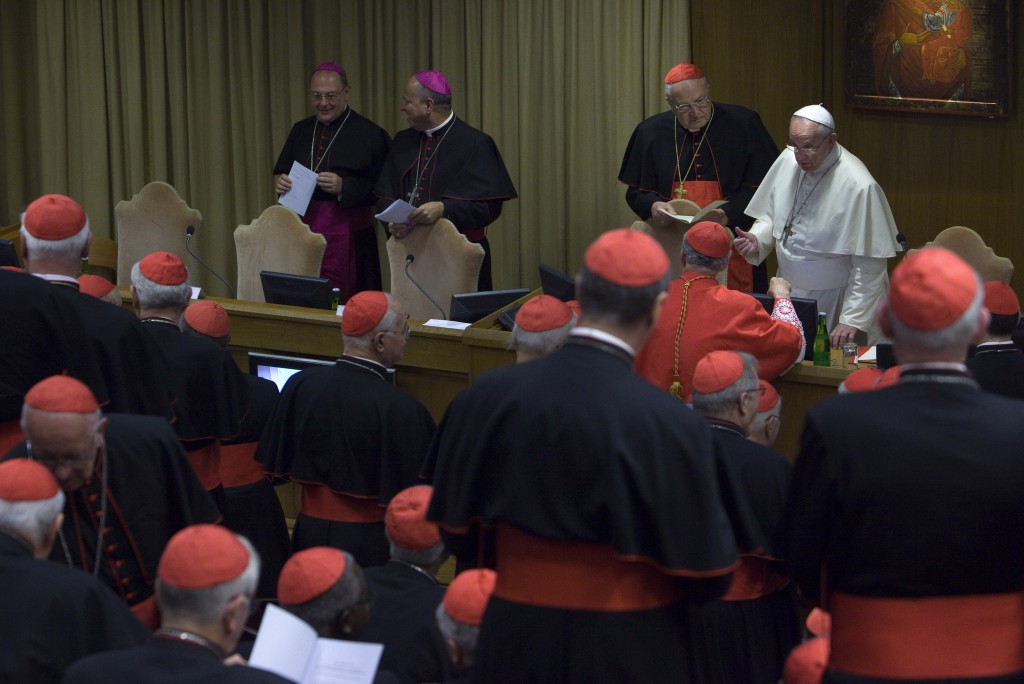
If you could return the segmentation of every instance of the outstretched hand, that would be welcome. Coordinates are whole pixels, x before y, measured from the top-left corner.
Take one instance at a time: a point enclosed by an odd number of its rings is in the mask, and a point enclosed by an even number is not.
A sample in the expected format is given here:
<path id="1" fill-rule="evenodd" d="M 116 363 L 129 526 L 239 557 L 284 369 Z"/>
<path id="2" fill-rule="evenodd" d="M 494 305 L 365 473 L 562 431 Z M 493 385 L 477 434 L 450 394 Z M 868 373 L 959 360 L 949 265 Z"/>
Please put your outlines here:
<path id="1" fill-rule="evenodd" d="M 733 247 L 741 256 L 746 257 L 756 254 L 758 250 L 758 243 L 756 237 L 750 233 L 737 227 L 733 229 L 736 236 L 733 241 Z"/>

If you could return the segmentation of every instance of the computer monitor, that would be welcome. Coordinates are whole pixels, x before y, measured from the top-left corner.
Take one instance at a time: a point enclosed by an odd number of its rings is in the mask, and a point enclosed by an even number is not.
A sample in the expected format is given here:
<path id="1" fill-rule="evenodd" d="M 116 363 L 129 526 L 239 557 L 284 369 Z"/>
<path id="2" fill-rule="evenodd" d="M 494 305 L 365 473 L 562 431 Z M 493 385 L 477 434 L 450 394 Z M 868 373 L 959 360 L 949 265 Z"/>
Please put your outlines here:
<path id="1" fill-rule="evenodd" d="M 0 239 L 0 267 L 7 266 L 19 267 L 21 266 L 14 243 L 10 240 Z"/>
<path id="2" fill-rule="evenodd" d="M 540 281 L 543 293 L 557 298 L 566 302 L 575 299 L 575 280 L 571 277 L 545 264 L 540 264 L 539 269 Z"/>
<path id="3" fill-rule="evenodd" d="M 502 308 L 531 292 L 526 288 L 468 293 L 452 294 L 449 320 L 467 323 L 473 323 Z"/>
<path id="4" fill-rule="evenodd" d="M 805 355 L 805 360 L 813 360 L 813 345 L 818 323 L 818 309 L 816 300 L 796 297 L 791 298 L 796 313 L 802 325 L 806 344 Z M 767 312 L 771 313 L 774 307 L 774 298 L 771 294 L 761 293 L 749 293 L 759 301 Z"/>
<path id="5" fill-rule="evenodd" d="M 328 279 L 268 271 L 260 271 L 260 277 L 266 303 L 290 305 L 330 310 L 334 308 L 333 304 L 334 298 L 333 289 Z"/>
<path id="6" fill-rule="evenodd" d="M 898 365 L 893 348 L 892 343 L 879 343 L 875 345 L 876 357 L 876 367 L 881 370 L 886 370 L 894 366 Z"/>

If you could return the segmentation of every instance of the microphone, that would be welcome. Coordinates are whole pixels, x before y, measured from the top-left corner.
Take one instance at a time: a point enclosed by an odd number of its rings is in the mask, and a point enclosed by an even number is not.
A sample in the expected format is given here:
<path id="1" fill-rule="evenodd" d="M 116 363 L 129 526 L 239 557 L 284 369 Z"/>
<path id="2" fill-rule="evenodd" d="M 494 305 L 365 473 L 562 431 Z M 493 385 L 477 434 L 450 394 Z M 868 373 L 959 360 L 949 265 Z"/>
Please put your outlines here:
<path id="1" fill-rule="evenodd" d="M 192 256 L 195 260 L 205 268 L 223 283 L 225 284 L 231 293 L 232 298 L 236 298 L 234 288 L 220 275 L 207 264 L 195 253 L 190 248 L 190 244 L 195 232 L 195 226 L 189 225 L 186 230 L 186 241 L 185 248 L 188 254 Z"/>
<path id="2" fill-rule="evenodd" d="M 901 247 L 903 252 L 903 256 L 905 257 L 908 251 L 906 243 L 906 239 L 903 233 L 898 232 L 896 236 L 896 240 Z"/>
<path id="3" fill-rule="evenodd" d="M 439 311 L 442 319 L 448 319 L 442 307 L 438 303 L 409 272 L 409 268 L 415 258 L 411 253 L 406 256 L 405 270 L 405 274 L 409 279 L 417 288 Z"/>

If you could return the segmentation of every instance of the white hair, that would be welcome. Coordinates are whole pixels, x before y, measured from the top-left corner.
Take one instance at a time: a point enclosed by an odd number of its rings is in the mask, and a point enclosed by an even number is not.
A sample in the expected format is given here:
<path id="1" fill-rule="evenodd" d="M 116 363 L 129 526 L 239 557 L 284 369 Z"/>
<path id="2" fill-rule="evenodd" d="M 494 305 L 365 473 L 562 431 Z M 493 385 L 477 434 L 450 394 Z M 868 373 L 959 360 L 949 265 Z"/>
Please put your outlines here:
<path id="1" fill-rule="evenodd" d="M 142 274 L 140 268 L 140 262 L 136 262 L 131 268 L 131 283 L 135 289 L 136 297 L 140 306 L 145 309 L 163 309 L 175 307 L 186 307 L 191 297 L 191 287 L 187 278 L 184 282 L 178 285 L 164 285 L 153 282 Z"/>
<path id="2" fill-rule="evenodd" d="M 576 312 L 573 312 L 569 321 L 565 324 L 559 327 L 539 332 L 533 332 L 522 329 L 518 324 L 514 325 L 509 342 L 509 348 L 518 351 L 540 355 L 545 355 L 559 349 L 564 343 L 570 331 L 575 327 L 577 320 Z"/>
<path id="3" fill-rule="evenodd" d="M 443 600 L 441 601 L 435 611 L 435 617 L 437 625 L 444 639 L 453 641 L 464 654 L 472 656 L 475 652 L 481 626 L 463 623 L 456 620 L 446 611 Z"/>
<path id="4" fill-rule="evenodd" d="M 20 236 L 23 250 L 27 253 L 30 259 L 58 259 L 70 261 L 76 261 L 81 259 L 90 235 L 90 230 L 88 220 L 80 231 L 74 235 L 60 240 L 47 240 L 36 237 L 30 234 L 24 225 L 24 214 L 22 214 L 22 224 L 20 230 Z"/>
<path id="5" fill-rule="evenodd" d="M 66 495 L 59 489 L 53 497 L 47 499 L 34 501 L 8 501 L 0 498 L 0 528 L 10 531 L 24 538 L 34 545 L 41 545 L 55 519 L 63 510 Z"/>

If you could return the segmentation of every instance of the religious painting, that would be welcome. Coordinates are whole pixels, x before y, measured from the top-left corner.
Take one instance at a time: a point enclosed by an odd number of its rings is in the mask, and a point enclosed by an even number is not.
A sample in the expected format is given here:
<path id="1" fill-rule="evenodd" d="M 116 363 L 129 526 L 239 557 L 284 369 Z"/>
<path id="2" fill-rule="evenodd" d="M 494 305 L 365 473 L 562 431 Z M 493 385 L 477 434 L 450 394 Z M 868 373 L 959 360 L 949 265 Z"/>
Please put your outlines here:
<path id="1" fill-rule="evenodd" d="M 1009 116 L 1012 81 L 1012 0 L 846 0 L 844 88 L 846 103 L 858 108 L 1000 117 Z"/>

